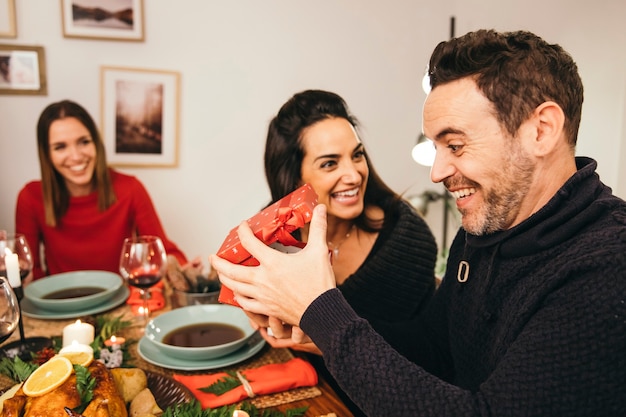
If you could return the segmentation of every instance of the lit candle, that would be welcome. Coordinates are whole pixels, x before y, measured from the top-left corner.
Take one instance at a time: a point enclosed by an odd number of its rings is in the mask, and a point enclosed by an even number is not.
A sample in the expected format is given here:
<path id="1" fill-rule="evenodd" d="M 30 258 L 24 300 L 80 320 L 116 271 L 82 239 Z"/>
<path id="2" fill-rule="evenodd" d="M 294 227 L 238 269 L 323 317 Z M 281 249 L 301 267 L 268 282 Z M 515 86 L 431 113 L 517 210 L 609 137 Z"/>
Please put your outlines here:
<path id="1" fill-rule="evenodd" d="M 63 329 L 63 347 L 70 345 L 75 341 L 79 344 L 88 345 L 92 343 L 94 339 L 95 329 L 91 324 L 82 322 L 78 319 L 76 322 L 71 324 L 67 326 Z"/>
<path id="2" fill-rule="evenodd" d="M 81 344 L 74 340 L 69 345 L 64 347 L 60 349 L 59 354 L 61 354 L 69 352 L 89 352 L 93 354 L 93 349 L 90 345 Z"/>
<path id="3" fill-rule="evenodd" d="M 7 277 L 12 288 L 16 288 L 21 287 L 21 281 L 19 267 L 19 263 L 17 254 L 12 253 L 11 249 L 5 248 L 5 264 L 7 273 Z"/>
<path id="4" fill-rule="evenodd" d="M 109 339 L 104 342 L 105 346 L 110 347 L 115 346 L 119 346 L 125 343 L 125 338 L 121 337 L 117 337 L 114 335 Z"/>

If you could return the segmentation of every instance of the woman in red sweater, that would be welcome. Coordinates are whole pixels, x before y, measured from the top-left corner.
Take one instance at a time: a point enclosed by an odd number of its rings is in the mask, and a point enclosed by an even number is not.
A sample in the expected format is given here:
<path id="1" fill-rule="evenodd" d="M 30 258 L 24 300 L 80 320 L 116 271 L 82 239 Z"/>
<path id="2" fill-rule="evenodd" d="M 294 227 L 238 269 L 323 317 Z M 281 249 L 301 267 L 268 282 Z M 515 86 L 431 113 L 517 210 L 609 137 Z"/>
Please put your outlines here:
<path id="1" fill-rule="evenodd" d="M 123 239 L 134 234 L 155 235 L 162 239 L 168 255 L 174 255 L 182 266 L 188 262 L 185 255 L 166 235 L 149 195 L 141 182 L 134 177 L 122 174 L 108 167 L 103 142 L 93 119 L 83 107 L 71 101 L 65 100 L 47 106 L 40 116 L 37 127 L 38 149 L 42 180 L 29 182 L 18 194 L 16 214 L 16 232 L 24 234 L 33 253 L 33 278 L 37 279 L 47 275 L 79 270 L 103 270 L 119 273 L 119 260 Z"/>

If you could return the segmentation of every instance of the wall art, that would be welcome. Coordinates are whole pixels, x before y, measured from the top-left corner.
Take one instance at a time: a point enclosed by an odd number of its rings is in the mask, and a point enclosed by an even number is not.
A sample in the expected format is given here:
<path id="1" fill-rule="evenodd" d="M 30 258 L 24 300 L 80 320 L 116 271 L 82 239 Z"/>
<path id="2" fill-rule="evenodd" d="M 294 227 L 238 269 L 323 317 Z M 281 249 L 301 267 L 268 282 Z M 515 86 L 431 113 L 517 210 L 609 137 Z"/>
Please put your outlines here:
<path id="1" fill-rule="evenodd" d="M 15 38 L 17 35 L 16 23 L 15 6 L 15 0 L 0 0 L 0 37 L 5 38 Z"/>
<path id="2" fill-rule="evenodd" d="M 101 70 L 101 126 L 109 164 L 116 166 L 150 166 L 173 167 L 178 165 L 178 134 L 180 74 L 174 71 L 153 70 L 103 66 Z"/>
<path id="3" fill-rule="evenodd" d="M 29 46 L 9 44 L 0 44 L 0 94 L 7 95 L 47 95 L 47 89 L 45 65 L 45 57 L 44 48 L 40 46 Z"/>
<path id="4" fill-rule="evenodd" d="M 61 0 L 63 35 L 67 38 L 83 38 L 131 41 L 144 41 L 144 17 L 143 0 Z"/>

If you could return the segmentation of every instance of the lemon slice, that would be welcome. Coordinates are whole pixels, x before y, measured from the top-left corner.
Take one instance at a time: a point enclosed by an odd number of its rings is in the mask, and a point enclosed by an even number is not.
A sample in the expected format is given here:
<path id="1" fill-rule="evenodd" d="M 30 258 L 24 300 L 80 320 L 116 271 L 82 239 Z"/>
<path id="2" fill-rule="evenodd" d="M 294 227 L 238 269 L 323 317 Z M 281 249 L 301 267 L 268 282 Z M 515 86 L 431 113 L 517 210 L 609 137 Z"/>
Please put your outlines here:
<path id="1" fill-rule="evenodd" d="M 59 351 L 58 355 L 68 358 L 72 364 L 82 365 L 86 367 L 90 365 L 94 358 L 93 348 L 88 345 L 83 345 L 74 343 L 70 345 L 63 348 Z"/>
<path id="2" fill-rule="evenodd" d="M 67 351 L 65 352 L 59 352 L 59 355 L 69 359 L 71 363 L 77 365 L 81 365 L 87 368 L 91 364 L 94 358 L 93 351 Z"/>
<path id="3" fill-rule="evenodd" d="M 28 396 L 34 397 L 44 395 L 62 385 L 70 376 L 73 371 L 73 366 L 69 359 L 58 355 L 53 357 L 36 369 L 25 382 L 22 388 L 23 392 Z"/>

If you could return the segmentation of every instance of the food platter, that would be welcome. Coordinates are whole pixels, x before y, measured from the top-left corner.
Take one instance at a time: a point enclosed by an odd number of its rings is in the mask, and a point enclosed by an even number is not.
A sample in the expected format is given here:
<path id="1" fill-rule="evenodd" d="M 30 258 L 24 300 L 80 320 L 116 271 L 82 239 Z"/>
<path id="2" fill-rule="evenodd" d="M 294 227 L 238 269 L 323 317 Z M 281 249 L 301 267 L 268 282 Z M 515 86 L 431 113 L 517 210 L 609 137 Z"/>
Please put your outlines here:
<path id="1" fill-rule="evenodd" d="M 260 351 L 266 342 L 258 332 L 249 338 L 242 348 L 228 355 L 212 359 L 196 360 L 186 360 L 169 356 L 160 351 L 156 346 L 144 337 L 140 339 L 137 348 L 139 355 L 146 361 L 154 365 L 170 369 L 191 371 L 215 369 L 224 367 L 236 364 L 250 358 Z"/>
<path id="2" fill-rule="evenodd" d="M 26 296 L 21 302 L 21 307 L 23 315 L 37 319 L 48 320 L 68 319 L 105 312 L 118 306 L 126 301 L 130 293 L 128 287 L 122 286 L 111 299 L 101 304 L 78 310 L 61 312 L 57 311 L 50 311 L 39 308 L 32 303 Z"/>
<path id="3" fill-rule="evenodd" d="M 191 392 L 182 384 L 167 376 L 155 372 L 144 370 L 147 378 L 147 384 L 155 399 L 160 408 L 164 410 L 169 407 L 174 405 L 191 401 L 195 398 Z M 21 384 L 17 384 L 3 392 L 0 390 L 0 409 L 1 411 L 4 400 L 13 396 Z"/>

